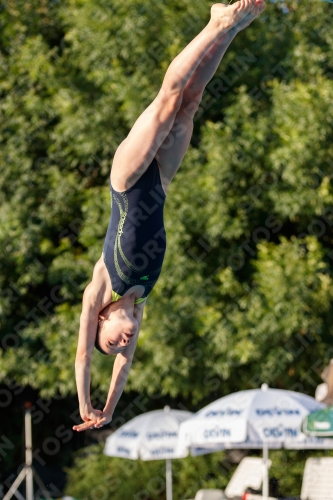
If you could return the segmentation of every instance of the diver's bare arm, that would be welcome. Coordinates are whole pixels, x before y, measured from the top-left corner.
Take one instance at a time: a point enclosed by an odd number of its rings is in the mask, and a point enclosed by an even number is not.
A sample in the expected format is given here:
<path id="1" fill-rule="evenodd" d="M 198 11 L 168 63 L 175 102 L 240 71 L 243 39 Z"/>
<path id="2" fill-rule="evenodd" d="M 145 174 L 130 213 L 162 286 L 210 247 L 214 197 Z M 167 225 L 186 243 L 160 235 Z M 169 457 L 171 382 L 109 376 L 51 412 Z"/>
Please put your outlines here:
<path id="1" fill-rule="evenodd" d="M 114 362 L 111 381 L 106 403 L 103 412 L 103 416 L 109 421 L 111 421 L 114 411 L 122 393 L 126 383 L 132 363 L 137 343 L 137 337 L 122 353 L 118 353 Z M 100 423 L 103 425 L 109 422 L 105 421 Z"/>
<path id="2" fill-rule="evenodd" d="M 92 420 L 96 420 L 96 417 L 100 416 L 102 412 L 92 408 L 90 397 L 90 372 L 96 334 L 98 321 L 98 315 L 102 307 L 100 296 L 101 294 L 93 279 L 86 289 L 83 296 L 82 311 L 80 319 L 80 324 L 79 337 L 75 363 L 75 370 L 80 412 L 82 419 L 86 422 Z"/>
<path id="3" fill-rule="evenodd" d="M 126 354 L 124 352 L 117 354 L 113 367 L 111 382 L 106 404 L 104 408 L 103 412 L 96 410 L 91 410 L 96 414 L 90 413 L 91 417 L 87 419 L 86 418 L 84 423 L 73 427 L 73 429 L 80 432 L 88 429 L 99 428 L 108 423 L 112 420 L 112 416 L 115 408 L 123 391 L 128 375 L 132 363 L 133 355 Z M 137 340 L 135 340 L 126 350 L 131 347 L 130 351 L 134 353 Z"/>

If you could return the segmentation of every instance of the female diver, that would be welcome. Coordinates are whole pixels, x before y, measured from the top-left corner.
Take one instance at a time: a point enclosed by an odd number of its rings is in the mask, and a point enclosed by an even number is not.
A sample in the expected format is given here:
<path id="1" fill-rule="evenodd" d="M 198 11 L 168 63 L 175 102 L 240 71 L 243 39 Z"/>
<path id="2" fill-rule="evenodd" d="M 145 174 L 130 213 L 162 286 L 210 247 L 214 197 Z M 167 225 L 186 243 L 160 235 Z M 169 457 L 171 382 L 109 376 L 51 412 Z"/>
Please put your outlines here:
<path id="1" fill-rule="evenodd" d="M 80 413 L 83 423 L 72 428 L 77 431 L 101 427 L 111 421 L 114 410 L 125 385 L 136 347 L 146 299 L 158 279 L 162 266 L 166 245 L 163 217 L 163 207 L 168 188 L 180 165 L 189 145 L 193 129 L 193 118 L 199 106 L 204 89 L 213 76 L 225 52 L 235 35 L 250 24 L 265 8 L 264 0 L 241 0 L 232 5 L 216 4 L 211 8 L 211 17 L 208 24 L 171 63 L 165 75 L 160 91 L 155 99 L 136 121 L 129 134 L 116 151 L 110 176 L 112 211 L 101 258 L 95 265 L 91 282 L 84 291 L 75 367 Z M 103 411 L 93 409 L 90 399 L 90 369 L 94 346 L 106 355 L 116 355 L 107 400 Z"/>

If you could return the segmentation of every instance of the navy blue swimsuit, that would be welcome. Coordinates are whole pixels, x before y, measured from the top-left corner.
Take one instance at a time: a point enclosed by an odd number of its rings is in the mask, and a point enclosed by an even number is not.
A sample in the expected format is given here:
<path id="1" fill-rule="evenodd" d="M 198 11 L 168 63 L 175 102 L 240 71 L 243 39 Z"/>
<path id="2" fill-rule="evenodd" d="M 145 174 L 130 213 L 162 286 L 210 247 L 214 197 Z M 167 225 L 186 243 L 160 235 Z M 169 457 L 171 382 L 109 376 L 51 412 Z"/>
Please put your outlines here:
<path id="1" fill-rule="evenodd" d="M 166 235 L 164 227 L 163 214 L 164 204 L 166 196 L 162 187 L 158 165 L 155 158 L 146 171 L 130 189 L 122 192 L 115 191 L 111 185 L 111 214 L 103 249 L 103 258 L 111 279 L 113 295 L 123 296 L 130 288 L 136 285 L 142 285 L 146 288 L 141 298 L 147 297 L 156 283 L 160 274 L 166 249 Z"/>

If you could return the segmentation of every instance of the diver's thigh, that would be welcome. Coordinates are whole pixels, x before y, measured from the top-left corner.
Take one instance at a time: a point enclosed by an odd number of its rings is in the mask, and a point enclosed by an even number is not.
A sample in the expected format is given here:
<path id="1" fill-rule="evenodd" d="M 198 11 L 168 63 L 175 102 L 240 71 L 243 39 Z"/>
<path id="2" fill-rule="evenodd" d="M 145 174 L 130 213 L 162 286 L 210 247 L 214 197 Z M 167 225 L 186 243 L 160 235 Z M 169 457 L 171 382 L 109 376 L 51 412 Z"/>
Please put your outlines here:
<path id="1" fill-rule="evenodd" d="M 185 111 L 180 111 L 176 116 L 174 123 L 169 133 L 156 153 L 156 158 L 160 167 L 162 185 L 165 191 L 166 191 L 169 185 L 174 177 L 182 162 L 190 143 L 193 131 L 193 120 L 187 115 Z"/>
<path id="2" fill-rule="evenodd" d="M 153 102 L 140 116 L 135 123 L 127 137 L 117 150 L 113 162 L 111 174 L 111 182 L 114 189 L 121 191 L 130 188 L 145 171 L 155 157 L 158 150 L 161 146 L 168 135 L 173 125 L 180 103 L 178 94 L 172 95 L 168 97 L 164 94 L 158 96 Z"/>

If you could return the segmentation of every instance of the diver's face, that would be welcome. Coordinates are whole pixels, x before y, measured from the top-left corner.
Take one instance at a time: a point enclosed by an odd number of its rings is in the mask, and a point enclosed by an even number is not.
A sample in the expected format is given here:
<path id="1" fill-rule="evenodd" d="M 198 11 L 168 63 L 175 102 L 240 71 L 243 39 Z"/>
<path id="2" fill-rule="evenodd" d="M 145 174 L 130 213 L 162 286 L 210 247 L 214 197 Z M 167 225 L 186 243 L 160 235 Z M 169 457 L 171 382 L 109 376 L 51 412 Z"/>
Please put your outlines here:
<path id="1" fill-rule="evenodd" d="M 116 354 L 123 351 L 135 338 L 138 333 L 138 321 L 134 318 L 119 319 L 116 315 L 114 318 L 112 313 L 108 319 L 102 318 L 99 319 L 100 329 L 100 345 L 105 352 L 111 354 Z"/>

